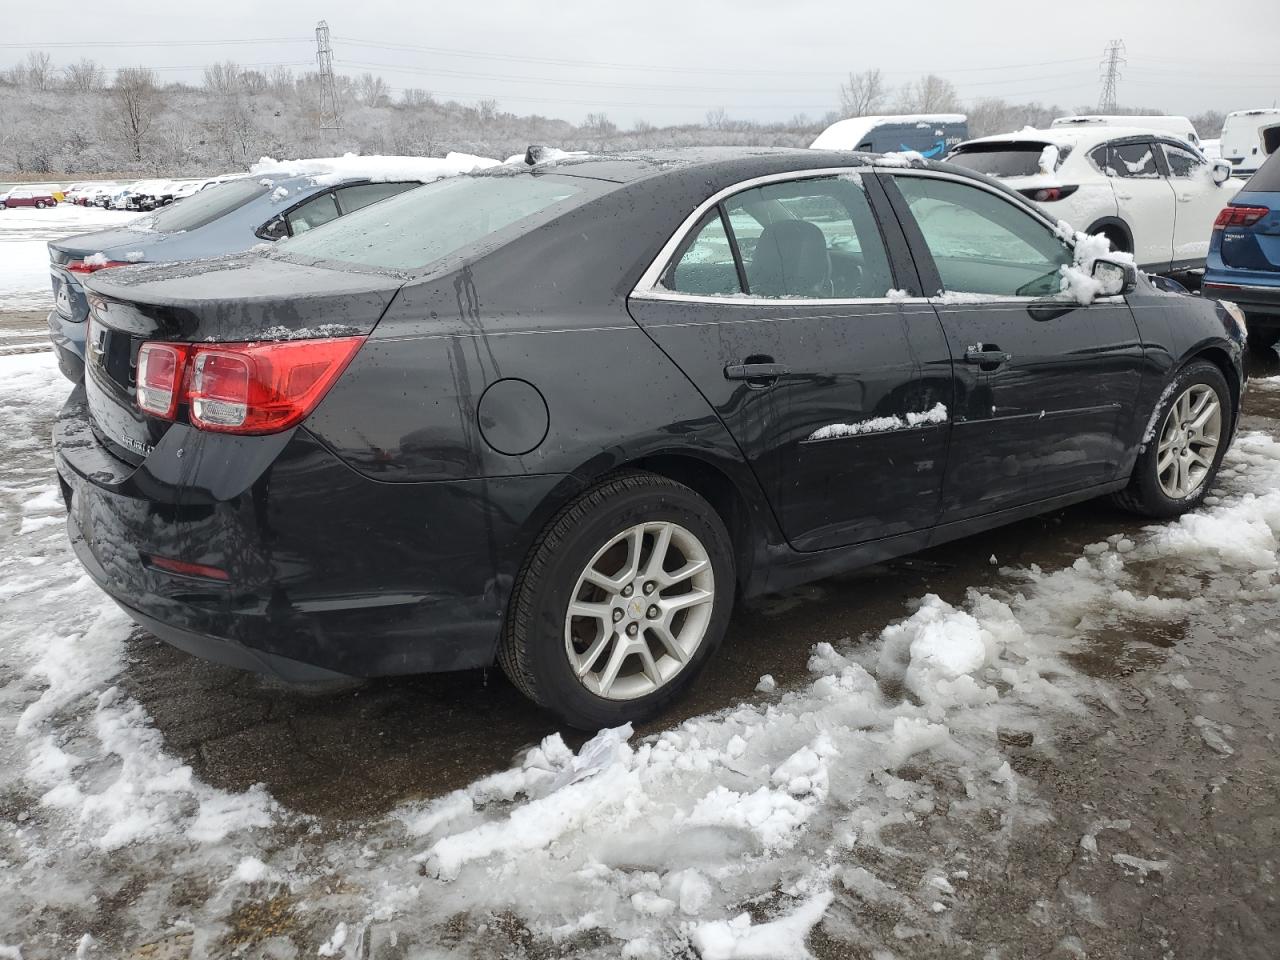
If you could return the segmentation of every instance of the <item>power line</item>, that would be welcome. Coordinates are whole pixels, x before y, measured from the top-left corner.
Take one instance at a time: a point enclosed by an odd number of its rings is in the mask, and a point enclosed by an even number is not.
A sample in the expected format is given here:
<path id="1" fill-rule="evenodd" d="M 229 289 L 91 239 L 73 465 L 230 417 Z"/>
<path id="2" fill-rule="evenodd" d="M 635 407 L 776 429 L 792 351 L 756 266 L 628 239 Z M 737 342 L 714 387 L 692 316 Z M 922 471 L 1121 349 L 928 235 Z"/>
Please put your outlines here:
<path id="1" fill-rule="evenodd" d="M 246 44 L 311 42 L 311 38 L 287 37 L 276 38 L 245 38 L 225 40 L 172 40 L 62 41 L 31 43 L 9 42 L 0 42 L 0 48 L 23 49 L 102 47 L 156 47 L 242 45 Z"/>

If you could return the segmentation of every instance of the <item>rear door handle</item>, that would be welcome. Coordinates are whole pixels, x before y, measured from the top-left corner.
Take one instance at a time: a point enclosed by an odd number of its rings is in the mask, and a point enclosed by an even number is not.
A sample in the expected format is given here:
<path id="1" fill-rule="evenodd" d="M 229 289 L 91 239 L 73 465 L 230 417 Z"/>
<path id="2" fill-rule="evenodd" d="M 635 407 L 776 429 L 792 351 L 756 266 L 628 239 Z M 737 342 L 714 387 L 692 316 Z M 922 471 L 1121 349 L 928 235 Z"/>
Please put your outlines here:
<path id="1" fill-rule="evenodd" d="M 725 365 L 724 375 L 727 380 L 772 381 L 789 374 L 789 369 L 786 365 L 772 362 L 757 362 Z"/>
<path id="2" fill-rule="evenodd" d="M 987 368 L 995 368 L 1008 362 L 1012 359 L 1012 355 L 999 349 L 996 345 L 978 344 L 966 348 L 964 358 L 967 363 L 977 364 Z"/>

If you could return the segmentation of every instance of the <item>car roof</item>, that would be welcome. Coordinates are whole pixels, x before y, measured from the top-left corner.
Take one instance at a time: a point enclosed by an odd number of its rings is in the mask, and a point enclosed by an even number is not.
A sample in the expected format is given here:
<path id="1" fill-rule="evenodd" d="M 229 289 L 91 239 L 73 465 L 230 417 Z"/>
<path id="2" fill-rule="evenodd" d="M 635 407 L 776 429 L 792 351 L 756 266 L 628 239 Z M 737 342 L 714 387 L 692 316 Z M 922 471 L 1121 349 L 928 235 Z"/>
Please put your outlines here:
<path id="1" fill-rule="evenodd" d="M 873 154 L 848 150 L 772 147 L 697 147 L 611 154 L 567 155 L 529 165 L 518 161 L 470 174 L 474 176 L 506 176 L 525 173 L 573 176 L 625 184 L 673 173 L 685 173 L 717 180 L 744 180 L 789 170 L 799 171 L 835 167 L 900 167 L 908 163 L 906 154 Z M 951 173 L 952 168 L 921 159 L 910 162 Z"/>
<path id="2" fill-rule="evenodd" d="M 974 144 L 1030 142 L 1050 144 L 1060 147 L 1085 148 L 1113 140 L 1145 137 L 1177 140 L 1176 135 L 1167 130 L 1136 127 L 1126 127 L 1097 124 L 1083 124 L 1079 126 L 1044 128 L 1024 128 L 1019 131 L 971 139 L 959 144 L 956 150 Z"/>

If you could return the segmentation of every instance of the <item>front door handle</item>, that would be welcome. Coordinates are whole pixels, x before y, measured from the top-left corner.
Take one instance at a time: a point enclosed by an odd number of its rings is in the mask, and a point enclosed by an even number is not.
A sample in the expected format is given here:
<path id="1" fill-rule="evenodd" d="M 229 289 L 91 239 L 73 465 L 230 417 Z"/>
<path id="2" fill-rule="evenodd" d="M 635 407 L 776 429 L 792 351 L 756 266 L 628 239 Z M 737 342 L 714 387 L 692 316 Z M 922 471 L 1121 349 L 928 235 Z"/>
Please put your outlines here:
<path id="1" fill-rule="evenodd" d="M 1012 360 L 1012 355 L 1000 350 L 997 346 L 988 344 L 976 344 L 966 348 L 964 357 L 966 362 L 979 365 L 984 369 L 994 369 Z"/>
<path id="2" fill-rule="evenodd" d="M 729 380 L 739 380 L 771 382 L 789 374 L 789 368 L 783 364 L 771 362 L 752 362 L 726 365 L 724 369 L 724 377 Z"/>

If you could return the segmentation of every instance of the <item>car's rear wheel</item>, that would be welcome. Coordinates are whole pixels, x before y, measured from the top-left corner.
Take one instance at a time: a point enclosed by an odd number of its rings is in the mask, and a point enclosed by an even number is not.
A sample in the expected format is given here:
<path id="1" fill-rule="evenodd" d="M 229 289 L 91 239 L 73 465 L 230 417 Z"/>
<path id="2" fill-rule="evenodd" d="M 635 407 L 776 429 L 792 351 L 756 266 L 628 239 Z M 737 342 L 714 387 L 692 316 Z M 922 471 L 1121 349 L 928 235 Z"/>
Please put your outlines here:
<path id="1" fill-rule="evenodd" d="M 1118 504 L 1146 516 L 1166 518 L 1180 515 L 1199 505 L 1213 484 L 1231 434 L 1231 414 L 1230 393 L 1225 378 L 1219 368 L 1207 361 L 1194 361 L 1179 371 L 1165 391 L 1151 424 L 1128 487 L 1116 497 Z"/>
<path id="2" fill-rule="evenodd" d="M 44 209 L 46 205 L 43 200 L 36 200 L 35 203 L 35 207 L 39 209 Z"/>
<path id="3" fill-rule="evenodd" d="M 558 514 L 535 544 L 517 580 L 498 655 L 504 671 L 522 692 L 575 727 L 591 730 L 654 717 L 688 689 L 719 644 L 727 625 L 735 592 L 731 543 L 723 522 L 711 505 L 689 488 L 659 475 L 637 471 L 616 475 L 578 497 Z"/>

